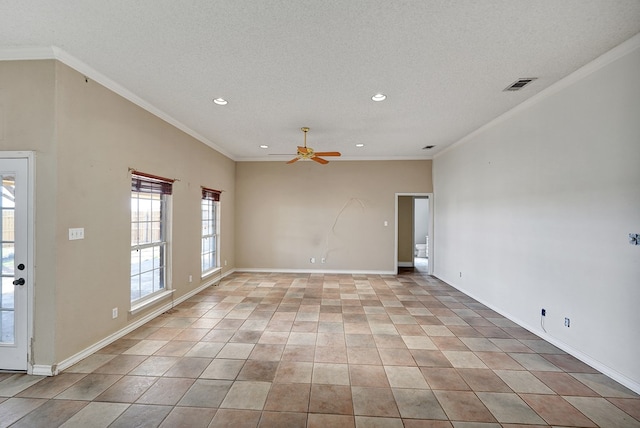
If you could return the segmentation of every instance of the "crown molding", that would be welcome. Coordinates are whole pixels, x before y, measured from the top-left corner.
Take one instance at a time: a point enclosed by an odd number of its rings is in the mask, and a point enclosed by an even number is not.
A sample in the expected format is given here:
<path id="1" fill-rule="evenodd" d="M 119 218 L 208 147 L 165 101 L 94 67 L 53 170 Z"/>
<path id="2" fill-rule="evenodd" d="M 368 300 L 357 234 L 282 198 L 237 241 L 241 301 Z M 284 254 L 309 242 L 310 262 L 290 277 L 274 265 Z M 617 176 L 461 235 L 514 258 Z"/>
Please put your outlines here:
<path id="1" fill-rule="evenodd" d="M 57 60 L 133 103 L 180 130 L 232 160 L 236 161 L 235 157 L 230 153 L 223 149 L 213 142 L 140 97 L 132 91 L 126 88 L 60 48 L 55 46 L 43 47 L 33 46 L 35 47 L 18 47 L 0 48 L 0 61 L 35 60 L 53 59 Z"/>
<path id="2" fill-rule="evenodd" d="M 618 45 L 570 74 L 531 97 L 489 122 L 442 150 L 435 154 L 432 159 L 436 159 L 442 155 L 470 141 L 484 132 L 502 123 L 523 111 L 540 102 L 556 94 L 566 88 L 580 81 L 615 61 L 627 55 L 633 51 L 640 48 L 640 32 L 634 36 Z"/>

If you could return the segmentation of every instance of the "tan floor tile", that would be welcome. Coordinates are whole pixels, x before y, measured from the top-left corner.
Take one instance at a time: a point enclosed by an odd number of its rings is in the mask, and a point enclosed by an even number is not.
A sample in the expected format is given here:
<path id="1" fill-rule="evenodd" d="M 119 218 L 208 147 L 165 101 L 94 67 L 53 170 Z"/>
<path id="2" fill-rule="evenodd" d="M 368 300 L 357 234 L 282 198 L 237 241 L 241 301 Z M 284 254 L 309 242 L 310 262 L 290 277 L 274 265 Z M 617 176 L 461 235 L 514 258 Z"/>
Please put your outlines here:
<path id="1" fill-rule="evenodd" d="M 307 428 L 325 428 L 330 427 L 351 428 L 355 428 L 355 421 L 354 416 L 343 415 L 327 414 L 317 414 L 309 413 L 307 420 Z"/>
<path id="2" fill-rule="evenodd" d="M 640 421 L 640 398 L 635 398 L 631 399 L 625 398 L 611 398 L 607 399 L 617 407 L 630 415 L 636 419 Z"/>
<path id="3" fill-rule="evenodd" d="M 637 394 L 603 374 L 581 373 L 572 373 L 571 376 L 572 376 L 599 394 L 604 397 L 623 398 L 639 398 L 638 394 Z"/>
<path id="4" fill-rule="evenodd" d="M 391 388 L 374 388 L 360 387 L 352 386 L 352 394 L 354 413 L 356 415 L 388 417 L 398 417 L 400 416 Z"/>
<path id="5" fill-rule="evenodd" d="M 618 408 L 603 398 L 597 397 L 579 397 L 565 396 L 564 399 L 599 426 L 604 427 L 613 427 L 636 428 L 640 427 L 640 421 L 634 419 L 628 414 Z"/>
<path id="6" fill-rule="evenodd" d="M 308 410 L 310 394 L 310 384 L 273 384 L 269 392 L 264 408 L 265 410 L 283 412 L 302 412 L 306 413 Z"/>
<path id="7" fill-rule="evenodd" d="M 197 379 L 183 396 L 178 403 L 179 406 L 194 407 L 218 408 L 225 398 L 233 383 L 232 381 L 219 380 Z"/>
<path id="8" fill-rule="evenodd" d="M 353 415 L 353 406 L 350 386 L 338 385 L 311 384 L 311 391 L 309 409 L 309 413 L 327 413 L 341 415 Z"/>
<path id="9" fill-rule="evenodd" d="M 367 365 L 361 365 L 349 364 L 350 380 L 352 386 L 373 387 L 388 387 L 389 383 L 383 366 Z"/>
<path id="10" fill-rule="evenodd" d="M 261 410 L 264 406 L 271 384 L 270 382 L 240 381 L 236 381 L 232 385 L 221 405 L 220 408 L 242 409 L 251 410 Z"/>
<path id="11" fill-rule="evenodd" d="M 133 404 L 124 411 L 108 428 L 127 428 L 135 426 L 158 426 L 166 417 L 173 408 L 169 406 L 145 405 Z"/>
<path id="12" fill-rule="evenodd" d="M 447 416 L 432 391 L 423 389 L 413 389 L 393 388 L 392 391 L 402 418 L 417 419 L 442 420 L 446 420 Z"/>
<path id="13" fill-rule="evenodd" d="M 57 427 L 66 421 L 88 404 L 86 401 L 58 400 L 49 400 L 39 406 L 22 418 L 13 424 L 12 427 L 19 428 L 27 428 L 51 426 Z"/>
<path id="14" fill-rule="evenodd" d="M 99 395 L 119 380 L 123 376 L 112 374 L 93 374 L 93 373 L 86 376 L 58 395 L 54 398 L 69 400 L 94 400 Z"/>
<path id="15" fill-rule="evenodd" d="M 533 371 L 561 372 L 562 370 L 557 367 L 541 356 L 537 354 L 529 353 L 509 353 L 508 355 L 510 356 L 526 369 L 526 370 Z"/>
<path id="16" fill-rule="evenodd" d="M 125 411 L 129 407 L 129 403 L 116 403 L 94 402 L 89 403 L 60 426 L 63 428 L 88 428 L 86 427 L 98 428 L 107 427 Z"/>
<path id="17" fill-rule="evenodd" d="M 211 422 L 211 427 L 222 427 L 245 428 L 256 428 L 260 420 L 260 411 L 252 410 L 219 409 Z"/>
<path id="18" fill-rule="evenodd" d="M 315 357 L 315 347 L 311 346 L 297 345 L 286 345 L 282 355 L 282 361 L 313 362 Z"/>
<path id="19" fill-rule="evenodd" d="M 382 365 L 382 362 L 378 353 L 377 348 L 373 347 L 365 348 L 349 347 L 347 350 L 347 355 L 349 364 L 361 364 Z"/>
<path id="20" fill-rule="evenodd" d="M 207 358 L 183 357 L 172 366 L 163 376 L 171 377 L 196 378 L 200 376 L 207 366 L 211 363 L 212 359 Z"/>
<path id="21" fill-rule="evenodd" d="M 394 388 L 409 388 L 428 389 L 429 387 L 419 368 L 415 367 L 391 366 L 384 365 L 384 367 L 390 386 Z"/>
<path id="22" fill-rule="evenodd" d="M 216 412 L 216 409 L 191 407 L 175 407 L 169 414 L 159 427 L 162 428 L 185 427 L 194 428 L 208 428 Z"/>
<path id="23" fill-rule="evenodd" d="M 41 406 L 48 402 L 46 399 L 24 398 L 9 398 L 1 403 L 0 404 L 0 415 L 2 415 L 1 424 L 0 426 L 6 427 L 10 425 L 40 406 Z"/>
<path id="24" fill-rule="evenodd" d="M 321 346 L 317 346 L 315 351 L 314 362 L 327 363 L 348 363 L 346 348 L 344 346 L 340 347 Z"/>
<path id="25" fill-rule="evenodd" d="M 478 397 L 500 423 L 521 424 L 540 424 L 544 425 L 545 421 L 524 402 L 516 393 L 477 392 Z"/>
<path id="26" fill-rule="evenodd" d="M 349 373 L 347 364 L 316 363 L 313 364 L 312 383 L 317 384 L 345 385 L 349 385 Z"/>
<path id="27" fill-rule="evenodd" d="M 274 380 L 275 383 L 311 383 L 314 364 L 309 362 L 283 361 L 280 364 Z"/>
<path id="28" fill-rule="evenodd" d="M 469 349 L 459 338 L 452 336 L 435 336 L 430 338 L 435 345 L 436 349 L 443 351 L 469 351 Z"/>
<path id="29" fill-rule="evenodd" d="M 598 394 L 581 382 L 580 382 L 570 375 L 565 373 L 549 372 L 530 372 L 544 383 L 557 394 L 561 395 L 582 396 L 596 396 Z"/>
<path id="30" fill-rule="evenodd" d="M 594 423 L 570 404 L 565 399 L 560 396 L 554 395 L 545 395 L 521 394 L 521 398 L 550 425 L 570 426 L 591 427 L 596 427 Z"/>
<path id="31" fill-rule="evenodd" d="M 238 374 L 245 363 L 245 360 L 229 359 L 223 359 L 215 358 L 211 362 L 199 376 L 201 378 L 208 379 L 231 380 L 235 380 Z"/>
<path id="32" fill-rule="evenodd" d="M 420 369 L 430 388 L 434 390 L 470 390 L 468 385 L 458 373 L 456 369 L 450 368 L 437 368 L 421 367 Z"/>
<path id="33" fill-rule="evenodd" d="M 142 404 L 175 405 L 191 387 L 195 381 L 194 379 L 182 378 L 160 378 L 143 393 L 137 401 L 137 403 Z"/>
<path id="34" fill-rule="evenodd" d="M 451 363 L 441 351 L 421 350 L 410 350 L 415 362 L 418 366 L 431 367 L 453 367 Z"/>
<path id="35" fill-rule="evenodd" d="M 80 373 L 63 373 L 59 375 L 44 378 L 16 395 L 17 397 L 30 398 L 52 398 L 60 393 L 87 375 Z"/>
<path id="36" fill-rule="evenodd" d="M 505 382 L 501 378 L 497 376 L 493 370 L 485 369 L 457 369 L 458 372 L 473 391 L 484 392 L 513 392 Z"/>
<path id="37" fill-rule="evenodd" d="M 406 366 L 415 366 L 416 363 L 411 352 L 407 349 L 399 349 L 383 348 L 379 348 L 378 351 L 380 358 L 382 362 L 385 366 L 389 365 Z"/>
<path id="38" fill-rule="evenodd" d="M 443 353 L 447 359 L 451 362 L 452 366 L 456 368 L 488 368 L 473 352 L 467 351 L 443 351 Z"/>
<path id="39" fill-rule="evenodd" d="M 491 369 L 516 370 L 525 370 L 519 363 L 506 353 L 502 352 L 475 352 L 476 356 L 481 359 L 484 364 Z"/>
<path id="40" fill-rule="evenodd" d="M 496 420 L 492 414 L 473 392 L 461 391 L 433 391 L 436 397 L 450 420 L 459 421 L 488 422 L 495 422 Z"/>
<path id="41" fill-rule="evenodd" d="M 137 376 L 124 376 L 97 397 L 96 396 L 95 401 L 134 403 L 150 386 L 156 382 L 157 378 L 153 377 Z"/>
<path id="42" fill-rule="evenodd" d="M 279 428 L 283 427 L 300 428 L 306 428 L 307 422 L 307 413 L 293 413 L 271 412 L 263 412 L 258 427 L 261 428 Z"/>
<path id="43" fill-rule="evenodd" d="M 524 371 L 495 370 L 494 372 L 514 391 L 518 393 L 547 394 L 553 394 L 553 391 L 529 372 Z"/>
<path id="44" fill-rule="evenodd" d="M 254 381 L 273 382 L 279 363 L 278 361 L 258 360 L 247 360 L 237 377 L 237 380 Z"/>
<path id="45" fill-rule="evenodd" d="M 126 355 L 122 354 L 117 356 L 93 371 L 94 374 L 126 374 L 132 370 L 147 358 L 145 355 Z"/>

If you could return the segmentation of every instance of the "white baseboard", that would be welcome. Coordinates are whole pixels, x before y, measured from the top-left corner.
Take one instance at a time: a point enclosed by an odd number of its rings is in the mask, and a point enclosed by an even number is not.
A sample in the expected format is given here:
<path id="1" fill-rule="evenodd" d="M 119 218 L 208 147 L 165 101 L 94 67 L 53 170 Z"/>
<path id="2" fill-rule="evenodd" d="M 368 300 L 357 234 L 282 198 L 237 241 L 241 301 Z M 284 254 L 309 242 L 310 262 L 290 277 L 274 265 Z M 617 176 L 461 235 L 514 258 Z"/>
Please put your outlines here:
<path id="1" fill-rule="evenodd" d="M 260 268 L 237 268 L 234 272 L 257 273 L 289 273 L 312 274 L 344 274 L 361 275 L 365 274 L 372 275 L 393 275 L 396 273 L 392 271 L 364 270 L 347 270 L 315 269 L 282 269 Z"/>
<path id="2" fill-rule="evenodd" d="M 180 297 L 157 308 L 152 312 L 90 346 L 55 365 L 50 366 L 44 365 L 34 365 L 32 374 L 37 374 L 49 376 L 56 375 L 60 372 L 70 367 L 78 362 L 117 340 L 150 321 L 173 307 L 195 295 L 236 271 L 232 269 L 219 276 L 210 279 L 202 285 Z"/>
<path id="3" fill-rule="evenodd" d="M 57 369 L 55 365 L 32 365 L 28 370 L 28 374 L 32 375 L 41 376 L 52 376 L 57 374 Z"/>
<path id="4" fill-rule="evenodd" d="M 441 278 L 437 277 L 439 279 L 494 311 L 562 350 L 605 375 L 611 378 L 636 393 L 640 394 L 640 383 L 633 380 L 604 364 L 552 336 L 540 329 L 529 325 L 513 315 L 502 310 L 477 297 L 463 288 L 456 285 L 454 283 Z"/>

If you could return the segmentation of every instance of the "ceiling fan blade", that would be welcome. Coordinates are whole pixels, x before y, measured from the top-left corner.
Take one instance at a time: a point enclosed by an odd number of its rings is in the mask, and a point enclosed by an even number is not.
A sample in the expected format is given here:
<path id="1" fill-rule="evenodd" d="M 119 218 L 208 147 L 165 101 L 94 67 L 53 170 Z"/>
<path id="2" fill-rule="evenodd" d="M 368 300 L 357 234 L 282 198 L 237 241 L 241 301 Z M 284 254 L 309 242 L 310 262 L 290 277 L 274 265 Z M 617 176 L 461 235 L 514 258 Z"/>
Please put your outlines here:
<path id="1" fill-rule="evenodd" d="M 339 152 L 315 152 L 315 155 L 320 156 L 341 156 L 341 153 Z"/>
<path id="2" fill-rule="evenodd" d="M 287 162 L 285 163 L 289 164 L 293 163 L 299 160 L 300 158 L 298 157 L 296 157 Z"/>
<path id="3" fill-rule="evenodd" d="M 319 163 L 324 165 L 325 164 L 329 163 L 328 161 L 317 156 L 315 156 L 311 157 L 311 161 L 312 160 Z"/>

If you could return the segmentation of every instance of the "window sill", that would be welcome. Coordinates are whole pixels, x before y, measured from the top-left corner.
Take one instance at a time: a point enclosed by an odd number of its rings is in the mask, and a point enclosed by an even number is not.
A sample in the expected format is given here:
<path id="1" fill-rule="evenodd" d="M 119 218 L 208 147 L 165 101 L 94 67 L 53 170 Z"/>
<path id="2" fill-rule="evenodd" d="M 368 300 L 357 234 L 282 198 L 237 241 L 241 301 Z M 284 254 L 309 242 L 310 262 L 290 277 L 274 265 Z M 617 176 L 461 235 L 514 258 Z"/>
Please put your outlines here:
<path id="1" fill-rule="evenodd" d="M 174 291 L 173 289 L 167 290 L 161 292 L 155 293 L 151 297 L 135 303 L 131 305 L 131 310 L 130 308 L 129 314 L 134 315 L 149 307 L 159 301 L 163 299 L 172 295 Z"/>
<path id="2" fill-rule="evenodd" d="M 213 275 L 216 274 L 220 273 L 222 271 L 222 267 L 217 267 L 201 275 L 201 279 L 204 279 Z"/>

